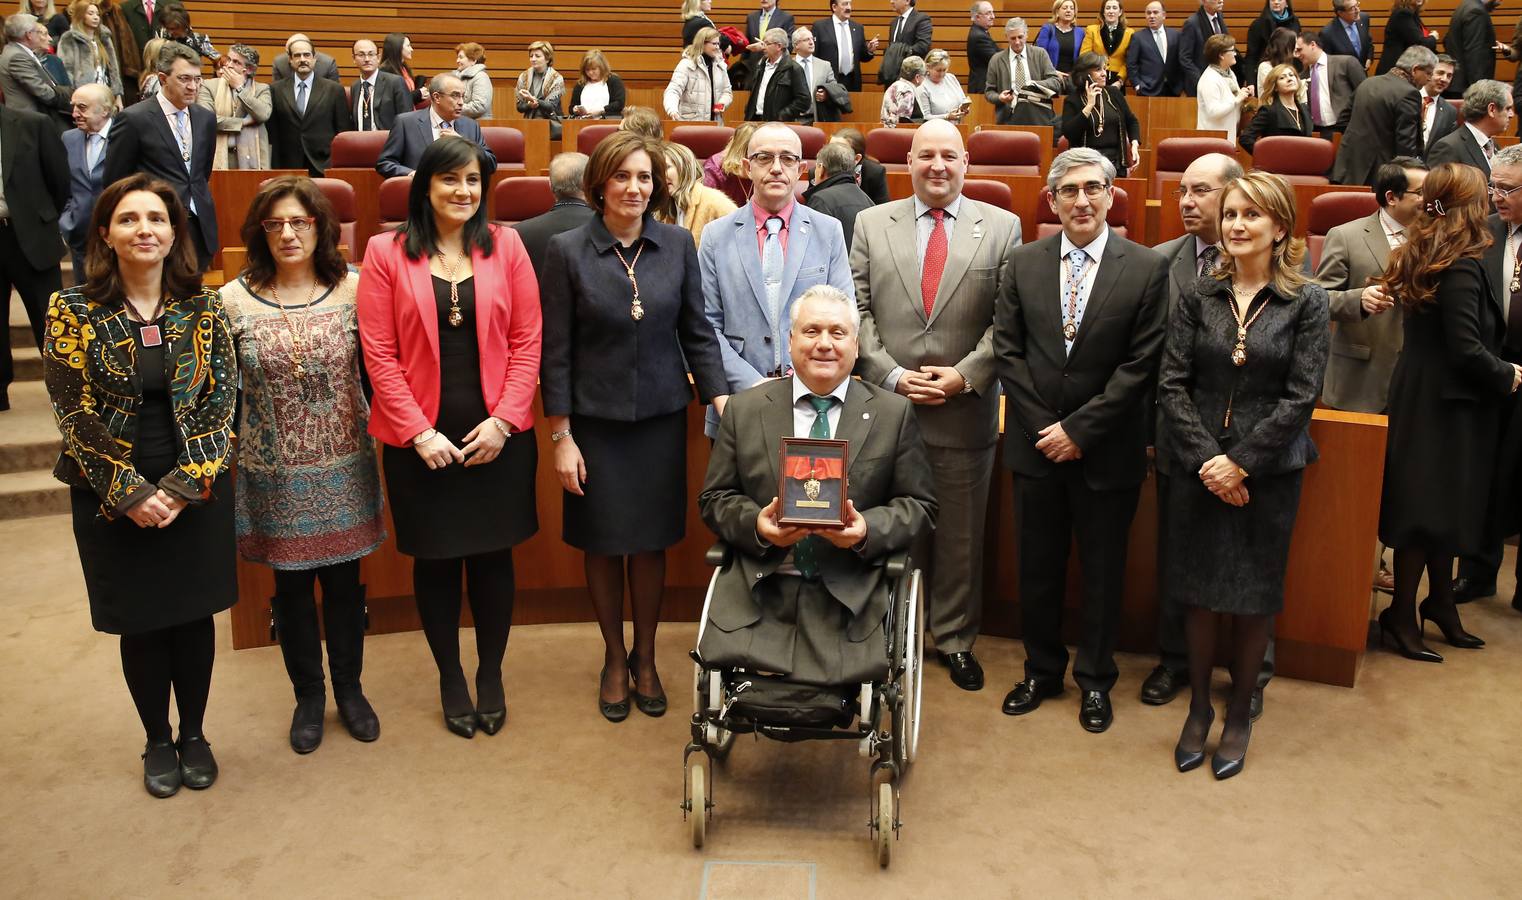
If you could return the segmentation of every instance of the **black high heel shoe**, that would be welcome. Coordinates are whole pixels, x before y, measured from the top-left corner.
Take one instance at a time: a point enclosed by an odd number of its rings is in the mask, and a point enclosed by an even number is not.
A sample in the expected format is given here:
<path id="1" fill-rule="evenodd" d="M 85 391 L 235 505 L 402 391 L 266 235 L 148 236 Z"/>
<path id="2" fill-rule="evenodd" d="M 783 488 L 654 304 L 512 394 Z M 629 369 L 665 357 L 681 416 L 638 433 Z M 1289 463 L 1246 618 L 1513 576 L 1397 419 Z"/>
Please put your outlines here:
<path id="1" fill-rule="evenodd" d="M 1247 744 L 1250 740 L 1252 726 L 1250 720 L 1247 726 L 1247 734 L 1244 744 L 1242 756 L 1234 759 L 1223 757 L 1218 748 L 1216 753 L 1212 756 L 1211 763 L 1212 772 L 1216 780 L 1224 780 L 1241 773 L 1245 768 L 1245 759 L 1247 751 Z"/>
<path id="2" fill-rule="evenodd" d="M 643 713 L 652 717 L 661 717 L 667 712 L 668 702 L 664 689 L 658 694 L 649 696 L 641 694 L 635 689 L 631 689 L 631 695 L 637 708 Z M 631 679 L 637 686 L 637 680 L 633 677 L 638 656 L 631 653 L 627 661 L 631 675 Z"/>
<path id="3" fill-rule="evenodd" d="M 465 739 L 470 739 L 474 737 L 477 726 L 477 714 L 469 699 L 469 694 L 462 684 L 461 691 L 464 697 L 464 705 L 468 711 L 458 714 L 451 714 L 450 709 L 451 705 L 448 687 L 441 677 L 441 704 L 443 708 L 443 716 L 447 729 L 451 732 Z"/>
<path id="4" fill-rule="evenodd" d="M 605 701 L 601 698 L 600 686 L 606 675 L 607 668 L 605 665 L 599 679 L 599 688 L 598 705 L 601 715 L 610 722 L 616 723 L 624 721 L 628 717 L 630 710 L 630 701 L 627 695 L 623 700 L 614 702 Z"/>
<path id="5" fill-rule="evenodd" d="M 1481 649 L 1485 644 L 1484 640 L 1466 631 L 1463 626 L 1456 608 L 1446 611 L 1438 610 L 1435 606 L 1428 609 L 1432 601 L 1430 597 L 1420 604 L 1418 609 L 1420 620 L 1424 627 L 1429 620 L 1437 626 L 1450 646 L 1466 649 Z M 1452 618 L 1446 621 L 1431 614 L 1435 612 L 1442 615 L 1446 612 Z"/>
<path id="6" fill-rule="evenodd" d="M 1195 751 L 1186 750 L 1183 745 L 1183 734 L 1174 748 L 1174 758 L 1177 769 L 1182 773 L 1187 772 L 1199 767 L 1203 763 L 1205 758 L 1204 745 L 1215 715 L 1212 707 L 1205 728 L 1205 738 L 1202 738 L 1200 749 Z M 1186 717 L 1185 730 L 1190 726 Z"/>
<path id="7" fill-rule="evenodd" d="M 476 715 L 480 730 L 489 735 L 496 735 L 504 725 L 506 715 L 504 691 L 499 675 L 494 681 L 483 683 L 478 673 L 476 685 L 477 689 L 477 711 Z M 488 704 L 494 705 L 495 709 L 485 710 L 479 708 Z"/>
<path id="8" fill-rule="evenodd" d="M 1443 657 L 1425 646 L 1418 637 L 1415 647 L 1407 644 L 1389 621 L 1390 608 L 1386 608 L 1377 618 L 1381 635 L 1381 645 L 1387 639 L 1394 644 L 1395 650 L 1407 659 L 1425 662 L 1436 663 L 1443 663 Z"/>

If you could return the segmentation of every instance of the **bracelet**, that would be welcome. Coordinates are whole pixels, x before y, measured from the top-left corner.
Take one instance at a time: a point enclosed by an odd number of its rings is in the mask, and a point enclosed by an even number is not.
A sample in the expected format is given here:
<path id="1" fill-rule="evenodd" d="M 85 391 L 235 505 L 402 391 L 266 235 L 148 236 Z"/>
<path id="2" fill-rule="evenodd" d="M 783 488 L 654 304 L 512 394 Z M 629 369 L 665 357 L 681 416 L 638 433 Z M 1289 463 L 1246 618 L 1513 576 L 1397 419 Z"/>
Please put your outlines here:
<path id="1" fill-rule="evenodd" d="M 561 431 L 552 432 L 550 438 L 553 442 L 557 442 L 563 439 L 571 436 L 571 428 L 567 428 Z"/>
<path id="2" fill-rule="evenodd" d="M 439 434 L 436 429 L 431 428 L 412 439 L 413 446 L 419 446 L 431 440 Z"/>
<path id="3" fill-rule="evenodd" d="M 490 416 L 489 419 L 497 428 L 502 434 L 504 438 L 510 437 L 512 433 L 509 426 L 502 420 L 495 416 Z"/>

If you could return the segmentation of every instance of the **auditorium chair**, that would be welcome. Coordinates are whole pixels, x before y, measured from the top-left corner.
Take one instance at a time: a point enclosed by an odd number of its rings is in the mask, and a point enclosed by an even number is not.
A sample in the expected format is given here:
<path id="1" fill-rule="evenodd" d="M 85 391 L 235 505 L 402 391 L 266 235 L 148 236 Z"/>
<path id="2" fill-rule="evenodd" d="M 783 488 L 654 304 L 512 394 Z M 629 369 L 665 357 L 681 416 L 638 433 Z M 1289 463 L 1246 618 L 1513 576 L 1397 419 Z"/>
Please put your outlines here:
<path id="1" fill-rule="evenodd" d="M 413 176 L 409 174 L 387 178 L 381 183 L 378 194 L 379 231 L 394 230 L 406 221 L 408 214 L 408 202 Z"/>
<path id="2" fill-rule="evenodd" d="M 968 175 L 1040 175 L 1041 143 L 1039 136 L 1031 132 L 998 130 L 974 131 L 967 139 L 967 151 L 970 163 Z"/>
<path id="3" fill-rule="evenodd" d="M 1035 238 L 1039 239 L 1058 234 L 1061 230 L 1060 220 L 1051 205 L 1051 190 L 1044 187 L 1036 206 L 1036 216 L 1037 230 Z M 1128 192 L 1116 185 L 1113 189 L 1113 199 L 1106 218 L 1107 224 L 1123 237 L 1128 236 L 1129 202 Z"/>
<path id="4" fill-rule="evenodd" d="M 500 126 L 490 126 L 481 128 L 483 140 L 496 158 L 496 171 L 525 171 L 525 138 L 523 132 L 515 128 Z"/>
<path id="5" fill-rule="evenodd" d="M 1330 183 L 1327 175 L 1334 161 L 1335 151 L 1332 142 L 1318 137 L 1298 136 L 1267 136 L 1258 140 L 1254 146 L 1253 161 L 1255 168 L 1279 175 L 1292 184 L 1326 185 Z"/>
<path id="6" fill-rule="evenodd" d="M 388 131 L 345 131 L 335 135 L 332 143 L 329 166 L 333 168 L 354 168 L 373 169 L 389 135 Z"/>
<path id="7" fill-rule="evenodd" d="M 828 140 L 828 136 L 823 130 L 813 126 L 788 123 L 789 127 L 799 136 L 802 146 L 803 159 L 813 161 L 816 157 L 818 152 Z"/>
<path id="8" fill-rule="evenodd" d="M 1335 191 L 1318 195 L 1312 199 L 1307 220 L 1307 242 L 1312 272 L 1318 268 L 1326 235 L 1332 228 L 1373 214 L 1378 208 L 1377 200 L 1371 191 Z"/>
<path id="9" fill-rule="evenodd" d="M 1202 137 L 1169 137 L 1157 143 L 1155 150 L 1155 160 L 1150 192 L 1155 197 L 1160 197 L 1162 181 L 1180 179 L 1189 165 L 1202 156 L 1212 153 L 1220 153 L 1234 158 L 1237 152 L 1236 144 L 1222 138 Z"/>
<path id="10" fill-rule="evenodd" d="M 965 197 L 992 205 L 1007 211 L 1012 209 L 1013 196 L 1010 186 L 1005 182 L 988 179 L 982 179 L 969 177 L 964 180 L 962 193 Z"/>
<path id="11" fill-rule="evenodd" d="M 889 172 L 908 172 L 907 160 L 915 130 L 882 127 L 869 130 L 865 135 L 866 155 L 875 159 Z"/>
<path id="12" fill-rule="evenodd" d="M 501 179 L 492 190 L 491 213 L 493 221 L 499 225 L 508 226 L 534 217 L 548 211 L 554 204 L 555 200 L 548 176 L 518 176 Z"/>
<path id="13" fill-rule="evenodd" d="M 576 150 L 581 153 L 590 155 L 596 147 L 603 139 L 617 131 L 619 126 L 615 124 L 598 124 L 584 127 L 578 132 L 576 142 Z"/>
<path id="14" fill-rule="evenodd" d="M 681 144 L 691 149 L 700 162 L 723 150 L 733 135 L 734 129 L 726 126 L 712 125 L 680 125 L 673 128 L 670 138 L 673 143 Z"/>

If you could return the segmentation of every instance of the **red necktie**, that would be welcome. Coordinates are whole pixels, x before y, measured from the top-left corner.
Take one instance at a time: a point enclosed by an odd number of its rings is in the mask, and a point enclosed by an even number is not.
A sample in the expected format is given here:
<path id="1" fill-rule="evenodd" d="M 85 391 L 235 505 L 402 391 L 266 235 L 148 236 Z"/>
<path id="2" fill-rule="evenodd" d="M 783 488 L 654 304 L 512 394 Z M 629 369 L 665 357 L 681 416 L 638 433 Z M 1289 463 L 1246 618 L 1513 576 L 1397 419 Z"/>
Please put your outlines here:
<path id="1" fill-rule="evenodd" d="M 152 28 L 153 25 L 154 8 L 155 6 L 154 0 L 143 0 L 143 4 L 145 16 Z"/>
<path id="2" fill-rule="evenodd" d="M 929 211 L 935 221 L 926 247 L 922 268 L 921 289 L 924 308 L 927 318 L 931 315 L 947 255 L 948 246 L 944 223 L 945 209 L 933 209 Z"/>

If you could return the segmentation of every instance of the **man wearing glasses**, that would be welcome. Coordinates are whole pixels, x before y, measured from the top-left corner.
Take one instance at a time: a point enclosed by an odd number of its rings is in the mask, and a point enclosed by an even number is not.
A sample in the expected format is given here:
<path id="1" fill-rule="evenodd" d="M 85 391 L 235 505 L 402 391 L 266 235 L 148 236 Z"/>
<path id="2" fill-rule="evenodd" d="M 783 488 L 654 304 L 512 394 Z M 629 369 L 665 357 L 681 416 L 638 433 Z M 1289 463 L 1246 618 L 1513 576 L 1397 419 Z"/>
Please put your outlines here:
<path id="1" fill-rule="evenodd" d="M 374 41 L 362 37 L 354 43 L 352 50 L 353 59 L 359 74 L 349 93 L 352 106 L 352 117 L 356 130 L 363 131 L 381 130 L 390 131 L 398 115 L 412 111 L 412 101 L 400 76 L 379 70 L 380 54 Z"/>
<path id="2" fill-rule="evenodd" d="M 34 15 L 16 14 L 6 18 L 4 24 L 6 44 L 0 55 L 0 90 L 4 96 L 4 105 L 13 110 L 46 113 L 61 129 L 70 118 L 71 89 L 67 84 L 61 85 L 43 68 L 41 57 L 52 44 L 46 28 Z"/>
<path id="3" fill-rule="evenodd" d="M 156 68 L 161 84 L 160 92 L 124 110 L 111 128 L 102 183 L 107 185 L 140 171 L 173 185 L 189 213 L 189 230 L 195 243 L 199 267 L 204 272 L 219 246 L 215 207 L 209 185 L 216 150 L 217 120 L 214 112 L 196 104 L 202 80 L 199 54 L 182 44 L 170 42 L 161 49 Z"/>
<path id="4" fill-rule="evenodd" d="M 1004 699 L 1005 714 L 1024 715 L 1063 691 L 1068 655 L 1061 633 L 1069 547 L 1076 540 L 1082 580 L 1082 624 L 1073 675 L 1082 692 L 1079 720 L 1085 731 L 1104 732 L 1114 720 L 1109 694 L 1119 675 L 1113 658 L 1120 621 L 1129 530 L 1147 472 L 1152 392 L 1163 347 L 1168 310 L 1168 265 L 1164 257 L 1113 232 L 1106 223 L 1116 174 L 1111 162 L 1092 148 L 1076 148 L 1060 154 L 1050 166 L 1048 200 L 1062 225 L 1061 233 L 1014 250 L 1001 288 L 992 343 L 1006 399 L 1005 464 L 1014 472 L 1020 567 L 1019 590 L 1026 660 L 1025 676 Z"/>
<path id="5" fill-rule="evenodd" d="M 765 32 L 762 48 L 764 55 L 758 62 L 750 84 L 751 96 L 746 105 L 746 119 L 750 121 L 796 121 L 810 113 L 812 106 L 806 75 L 800 65 L 785 53 L 789 43 L 789 33 L 777 27 Z"/>
<path id="6" fill-rule="evenodd" d="M 769 379 L 789 376 L 793 370 L 788 338 L 792 303 L 809 288 L 823 283 L 854 297 L 843 228 L 837 220 L 795 202 L 795 187 L 801 174 L 802 152 L 800 137 L 786 125 L 774 123 L 757 128 L 748 144 L 746 166 L 752 185 L 751 201 L 733 213 L 713 221 L 704 227 L 698 246 L 706 313 L 718 336 L 730 394 L 737 393 Z M 709 409 L 704 432 L 711 438 L 717 436 L 722 407 Z"/>
<path id="7" fill-rule="evenodd" d="M 442 73 L 433 77 L 428 85 L 430 104 L 427 108 L 397 115 L 376 165 L 377 170 L 384 178 L 410 174 L 414 171 L 426 147 L 437 139 L 452 136 L 470 140 L 483 150 L 488 161 L 488 169 L 482 172 L 483 181 L 488 180 L 496 167 L 496 157 L 485 143 L 480 127 L 475 120 L 463 115 L 465 92 L 463 81 L 453 73 Z"/>

